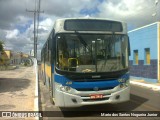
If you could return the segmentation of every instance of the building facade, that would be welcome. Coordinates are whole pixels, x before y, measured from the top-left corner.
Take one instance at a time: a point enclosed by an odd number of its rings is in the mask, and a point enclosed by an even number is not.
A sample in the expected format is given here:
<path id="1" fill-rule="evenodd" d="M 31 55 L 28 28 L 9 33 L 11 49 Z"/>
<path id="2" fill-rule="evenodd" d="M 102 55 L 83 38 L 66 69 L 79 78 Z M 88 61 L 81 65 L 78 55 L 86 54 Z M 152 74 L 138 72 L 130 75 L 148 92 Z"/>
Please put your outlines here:
<path id="1" fill-rule="evenodd" d="M 0 66 L 5 65 L 6 65 L 10 64 L 11 52 L 10 50 L 4 50 L 0 55 Z"/>
<path id="2" fill-rule="evenodd" d="M 160 22 L 156 22 L 133 30 L 128 32 L 129 37 L 130 41 L 131 52 L 131 56 L 129 57 L 130 73 L 131 76 L 136 78 L 137 79 L 142 79 L 148 82 L 150 82 L 155 83 L 160 82 Z"/>
<path id="3" fill-rule="evenodd" d="M 1 53 L 0 60 L 0 65 L 21 65 L 19 64 L 24 63 L 28 61 L 31 62 L 31 61 L 28 54 L 27 54 L 20 52 L 16 52 L 9 50 L 5 50 L 3 51 L 5 52 Z"/>
<path id="4" fill-rule="evenodd" d="M 21 58 L 20 53 L 19 53 L 12 51 L 11 55 L 10 64 L 15 65 L 19 65 L 21 62 Z"/>

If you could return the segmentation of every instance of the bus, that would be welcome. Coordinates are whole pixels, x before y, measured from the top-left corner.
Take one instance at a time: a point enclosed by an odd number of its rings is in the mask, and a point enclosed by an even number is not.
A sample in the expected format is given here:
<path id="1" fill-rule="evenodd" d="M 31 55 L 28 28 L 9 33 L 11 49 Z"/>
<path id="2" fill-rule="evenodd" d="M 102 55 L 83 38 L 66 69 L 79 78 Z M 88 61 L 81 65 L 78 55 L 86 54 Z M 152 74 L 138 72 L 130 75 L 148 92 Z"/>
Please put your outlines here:
<path id="1" fill-rule="evenodd" d="M 55 106 L 62 107 L 77 107 L 87 105 L 104 104 L 111 103 L 111 104 L 124 102 L 130 100 L 129 68 L 129 61 L 130 49 L 129 38 L 127 34 L 127 24 L 124 22 L 113 20 L 106 19 L 88 18 L 65 18 L 63 19 L 59 19 L 55 21 L 53 28 L 48 36 L 47 40 L 42 49 L 41 54 L 41 72 L 44 84 L 47 86 L 51 99 Z"/>

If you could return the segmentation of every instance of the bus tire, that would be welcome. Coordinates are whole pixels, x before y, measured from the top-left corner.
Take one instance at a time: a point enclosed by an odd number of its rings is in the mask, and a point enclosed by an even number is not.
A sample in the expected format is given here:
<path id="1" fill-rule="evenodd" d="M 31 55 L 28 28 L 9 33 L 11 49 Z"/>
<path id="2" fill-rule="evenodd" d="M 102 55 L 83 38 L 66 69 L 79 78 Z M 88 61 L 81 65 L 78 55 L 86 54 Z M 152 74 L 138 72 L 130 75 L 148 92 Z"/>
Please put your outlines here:
<path id="1" fill-rule="evenodd" d="M 46 85 L 46 77 L 44 71 L 43 74 L 43 84 Z"/>
<path id="2" fill-rule="evenodd" d="M 52 89 L 50 78 L 49 79 L 49 90 L 50 100 L 51 104 L 53 104 L 54 106 L 55 103 L 53 99 L 53 87 Z"/>
<path id="3" fill-rule="evenodd" d="M 43 83 L 45 86 L 46 82 L 45 79 L 44 77 Z"/>

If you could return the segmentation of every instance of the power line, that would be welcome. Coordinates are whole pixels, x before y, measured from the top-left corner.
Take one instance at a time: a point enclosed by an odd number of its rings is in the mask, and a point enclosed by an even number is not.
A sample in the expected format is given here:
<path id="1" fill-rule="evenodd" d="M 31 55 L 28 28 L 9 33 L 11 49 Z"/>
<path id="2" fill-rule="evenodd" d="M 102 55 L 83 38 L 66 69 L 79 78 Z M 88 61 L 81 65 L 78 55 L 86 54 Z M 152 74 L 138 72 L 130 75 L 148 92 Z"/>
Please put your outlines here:
<path id="1" fill-rule="evenodd" d="M 36 55 L 37 53 L 37 47 L 38 43 L 37 45 L 38 36 L 38 32 L 39 28 L 38 30 L 39 26 L 40 14 L 40 13 L 44 13 L 45 12 L 40 10 L 41 8 L 41 0 L 39 0 L 38 5 L 38 9 L 37 10 L 38 14 L 37 19 L 38 23 L 37 24 L 37 35 L 36 39 L 37 37 L 36 42 Z"/>
<path id="2" fill-rule="evenodd" d="M 37 58 L 36 51 L 36 33 L 35 28 L 36 30 L 35 26 L 36 28 L 36 12 L 38 11 L 34 10 L 27 10 L 26 8 L 26 12 L 33 12 L 34 14 L 34 58 Z"/>
<path id="3" fill-rule="evenodd" d="M 26 12 L 31 12 L 34 13 L 34 58 L 37 58 L 37 38 L 38 38 L 38 25 L 39 25 L 39 14 L 44 12 L 44 11 L 40 11 L 40 0 L 39 0 L 39 3 L 38 3 L 39 6 L 38 9 L 36 9 L 37 7 L 36 7 L 36 0 L 35 0 L 35 10 L 28 10 L 28 9 L 26 9 Z M 37 28 L 36 28 L 36 15 L 37 15 Z M 37 35 L 36 35 L 36 32 L 37 32 Z M 37 29 L 37 30 L 36 30 Z"/>

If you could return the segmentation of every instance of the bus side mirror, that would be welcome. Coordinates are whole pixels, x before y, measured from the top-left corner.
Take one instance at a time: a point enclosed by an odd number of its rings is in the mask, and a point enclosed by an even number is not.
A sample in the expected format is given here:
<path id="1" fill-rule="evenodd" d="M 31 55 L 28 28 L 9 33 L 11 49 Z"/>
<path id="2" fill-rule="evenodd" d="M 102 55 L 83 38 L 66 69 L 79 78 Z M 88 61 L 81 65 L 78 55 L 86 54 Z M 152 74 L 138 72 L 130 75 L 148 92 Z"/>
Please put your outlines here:
<path id="1" fill-rule="evenodd" d="M 53 44 L 54 42 L 53 41 L 55 36 L 54 35 L 54 28 L 53 30 L 49 36 L 49 49 L 52 50 L 53 48 Z"/>

